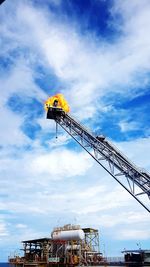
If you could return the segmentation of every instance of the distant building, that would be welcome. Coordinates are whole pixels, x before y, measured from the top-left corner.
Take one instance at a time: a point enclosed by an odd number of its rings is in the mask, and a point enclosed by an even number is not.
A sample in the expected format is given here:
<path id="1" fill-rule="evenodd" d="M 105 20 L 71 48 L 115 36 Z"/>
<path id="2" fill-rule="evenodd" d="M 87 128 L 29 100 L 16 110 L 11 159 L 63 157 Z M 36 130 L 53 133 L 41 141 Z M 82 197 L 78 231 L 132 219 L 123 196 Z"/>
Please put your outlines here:
<path id="1" fill-rule="evenodd" d="M 150 250 L 147 250 L 140 249 L 136 250 L 125 250 L 121 252 L 124 253 L 125 262 L 128 263 L 133 263 L 148 264 L 147 266 L 150 266 Z"/>

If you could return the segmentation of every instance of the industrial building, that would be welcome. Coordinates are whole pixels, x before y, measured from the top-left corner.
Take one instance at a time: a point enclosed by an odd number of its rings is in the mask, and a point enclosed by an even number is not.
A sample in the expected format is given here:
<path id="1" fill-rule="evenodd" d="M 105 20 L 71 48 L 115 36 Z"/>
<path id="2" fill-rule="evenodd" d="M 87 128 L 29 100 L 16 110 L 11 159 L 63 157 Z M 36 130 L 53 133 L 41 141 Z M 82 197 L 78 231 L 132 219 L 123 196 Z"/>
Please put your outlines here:
<path id="1" fill-rule="evenodd" d="M 61 227 L 54 228 L 51 234 L 51 238 L 43 238 L 31 240 L 22 241 L 23 245 L 23 251 L 24 255 L 21 257 L 17 256 L 9 259 L 9 263 L 14 264 L 19 267 L 22 266 L 53 266 L 53 265 L 62 266 L 93 265 L 99 265 L 103 260 L 102 254 L 99 251 L 99 233 L 97 229 L 89 228 L 82 228 L 78 225 L 73 225 L 69 224 Z"/>

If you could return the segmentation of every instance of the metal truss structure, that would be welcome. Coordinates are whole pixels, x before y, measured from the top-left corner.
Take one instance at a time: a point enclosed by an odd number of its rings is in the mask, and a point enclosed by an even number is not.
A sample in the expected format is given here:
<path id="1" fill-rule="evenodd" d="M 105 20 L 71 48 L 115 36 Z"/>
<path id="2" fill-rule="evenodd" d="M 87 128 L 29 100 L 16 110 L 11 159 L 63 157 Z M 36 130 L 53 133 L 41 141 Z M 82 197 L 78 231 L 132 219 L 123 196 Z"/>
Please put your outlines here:
<path id="1" fill-rule="evenodd" d="M 79 144 L 103 167 L 106 171 L 136 199 L 149 213 L 150 211 L 150 174 L 144 170 L 140 169 L 136 166 L 125 156 L 109 141 L 105 137 L 101 136 L 96 136 L 93 134 L 86 128 L 69 115 L 62 110 L 57 108 L 49 108 L 47 115 L 47 119 L 53 119 Z"/>
<path id="2" fill-rule="evenodd" d="M 82 230 L 84 231 L 85 235 L 85 241 L 86 245 L 88 245 L 91 251 L 95 252 L 99 252 L 99 234 L 97 229 L 89 228 L 83 228 Z"/>

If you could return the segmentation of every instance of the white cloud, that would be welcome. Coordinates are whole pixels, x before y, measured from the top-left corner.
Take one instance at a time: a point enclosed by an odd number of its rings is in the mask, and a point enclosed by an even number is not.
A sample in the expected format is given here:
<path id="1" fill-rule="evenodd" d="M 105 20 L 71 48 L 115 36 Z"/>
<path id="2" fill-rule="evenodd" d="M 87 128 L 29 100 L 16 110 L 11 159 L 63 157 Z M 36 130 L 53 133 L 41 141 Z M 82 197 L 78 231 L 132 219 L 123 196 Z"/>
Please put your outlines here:
<path id="1" fill-rule="evenodd" d="M 0 115 L 1 113 L 0 120 L 1 127 L 0 136 L 0 145 L 6 147 L 12 145 L 20 146 L 20 145 L 29 143 L 29 139 L 28 138 L 20 129 L 20 128 L 23 123 L 23 118 L 15 114 L 7 108 L 4 106 L 3 108 L 1 105 L 0 110 Z"/>
<path id="2" fill-rule="evenodd" d="M 0 223 L 0 241 L 1 239 L 2 238 L 9 235 L 6 223 L 2 221 Z"/>
<path id="3" fill-rule="evenodd" d="M 1 88 L 2 88 L 0 100 L 1 107 L 0 108 L 1 115 L 0 120 L 1 125 L 0 140 L 1 145 L 7 146 L 10 145 L 15 145 L 17 146 L 26 145 L 31 142 L 28 137 L 22 132 L 21 128 L 27 115 L 21 115 L 24 113 L 17 114 L 11 111 L 7 105 L 8 100 L 12 95 L 17 94 L 21 95 L 25 102 L 25 97 L 33 97 L 38 100 L 41 104 L 41 108 L 43 108 L 44 99 L 46 99 L 46 94 L 42 92 L 42 91 L 33 81 L 33 71 L 22 62 L 17 62 L 17 66 L 13 67 L 7 78 L 6 74 L 1 76 L 0 81 Z M 18 102 L 17 105 L 21 105 Z"/>
<path id="4" fill-rule="evenodd" d="M 94 39 L 92 39 L 90 35 L 84 39 L 77 33 L 76 29 L 66 25 L 60 25 L 54 20 L 52 26 L 48 25 L 46 19 L 41 15 L 42 23 L 35 37 L 40 50 L 51 67 L 54 68 L 56 74 L 62 79 L 66 80 L 70 83 L 71 91 L 66 93 L 66 94 L 71 102 L 72 109 L 76 111 L 81 118 L 89 116 L 92 117 L 96 108 L 95 99 L 109 91 L 119 91 L 134 96 L 134 87 L 135 87 L 142 82 L 142 86 L 148 82 L 147 78 L 138 79 L 137 73 L 141 72 L 145 73 L 148 69 L 148 59 L 150 52 L 148 48 L 150 40 L 149 35 L 145 32 L 147 28 L 145 26 L 143 31 L 141 25 L 140 29 L 141 35 L 139 33 L 139 28 L 137 32 L 136 22 L 139 18 L 139 9 L 135 9 L 134 14 L 134 18 L 128 20 L 128 15 L 124 17 L 125 25 L 132 29 L 132 32 L 125 32 L 124 36 L 116 43 L 112 45 L 107 44 L 101 40 L 96 43 Z M 148 4 L 140 11 L 141 19 L 144 24 L 146 16 L 146 22 L 149 23 L 149 18 L 147 10 L 149 9 L 148 2 L 144 2 Z M 26 10 L 34 19 L 32 19 L 32 26 L 35 30 L 37 26 L 35 18 L 37 15 L 35 10 L 31 8 Z M 29 23 L 26 15 L 24 19 L 25 23 Z M 44 37 L 41 33 L 45 31 L 42 29 L 46 29 Z M 132 94 L 127 87 L 131 86 Z M 131 9 L 135 7 L 131 3 Z M 147 37 L 143 39 L 143 35 Z M 128 8 L 130 5 L 128 1 Z"/>
<path id="5" fill-rule="evenodd" d="M 45 175 L 49 175 L 51 180 L 52 179 L 61 179 L 61 177 L 70 177 L 80 175 L 84 175 L 90 167 L 91 167 L 92 163 L 89 158 L 89 156 L 82 152 L 78 153 L 67 150 L 62 149 L 58 149 L 49 153 L 37 156 L 32 160 L 30 165 L 29 166 L 29 167 L 34 175 L 40 174 Z"/>
<path id="6" fill-rule="evenodd" d="M 136 4 L 133 4 L 128 1 L 116 1 L 112 9 L 112 13 L 119 12 L 123 18 L 123 26 L 124 33 L 122 37 L 112 44 L 108 44 L 103 39 L 97 40 L 94 36 L 89 34 L 84 37 L 79 34 L 74 24 L 68 25 L 57 21 L 57 17 L 45 8 L 37 9 L 27 2 L 23 2 L 16 6 L 16 22 L 15 24 L 16 32 L 12 33 L 10 25 L 12 24 L 12 17 L 10 16 L 2 32 L 4 37 L 8 35 L 12 44 L 17 48 L 21 45 L 24 49 L 28 49 L 29 55 L 28 59 L 23 58 L 18 66 L 14 66 L 14 72 L 13 77 L 7 77 L 7 82 L 3 80 L 5 88 L 12 88 L 6 91 L 10 93 L 17 90 L 25 90 L 28 95 L 33 95 L 42 100 L 47 96 L 34 84 L 33 77 L 36 75 L 34 69 L 36 60 L 41 63 L 48 69 L 52 68 L 58 77 L 68 83 L 69 90 L 63 90 L 70 103 L 72 112 L 76 114 L 80 119 L 89 117 L 90 119 L 102 103 L 95 100 L 110 91 L 115 92 L 121 92 L 129 95 L 134 98 L 136 88 L 139 84 L 146 85 L 149 80 L 145 75 L 149 69 L 149 60 L 150 52 L 149 48 L 150 39 L 145 26 L 149 24 L 149 20 L 148 11 L 150 7 L 148 1 L 144 1 L 144 5 L 141 6 L 140 1 L 136 1 Z M 32 71 L 27 69 L 24 62 L 28 62 L 27 65 L 32 64 Z M 134 17 L 129 15 L 133 9 Z M 137 32 L 137 23 L 139 27 Z M 139 93 L 143 93 L 143 89 Z M 30 76 L 28 79 L 26 76 Z"/>
<path id="7" fill-rule="evenodd" d="M 60 149 L 57 149 L 51 152 L 43 154 L 43 151 L 37 151 L 20 159 L 12 160 L 5 159 L 1 160 L 1 173 L 5 175 L 5 179 L 2 179 L 1 184 L 1 193 L 5 194 L 10 196 L 1 207 L 2 211 L 8 209 L 14 212 L 24 212 L 22 213 L 30 212 L 47 214 L 49 212 L 59 212 L 60 206 L 61 204 L 69 213 L 70 211 L 79 216 L 83 215 L 95 214 L 99 212 L 107 212 L 108 210 L 112 211 L 114 209 L 125 209 L 129 206 L 136 204 L 136 209 L 140 207 L 138 203 L 119 185 L 99 166 L 95 162 L 94 166 L 92 159 L 86 156 L 86 154 L 81 152 L 75 153 Z M 116 224 L 116 220 L 108 220 L 109 225 Z M 11 170 L 11 176 L 16 178 L 11 179 L 10 181 L 8 165 Z M 12 198 L 10 193 L 14 186 Z M 14 198 L 17 193 L 17 200 Z M 104 220 L 106 225 L 106 220 Z"/>
<path id="8" fill-rule="evenodd" d="M 27 225 L 19 223 L 17 225 L 16 223 L 16 228 L 23 229 L 27 228 Z"/>
<path id="9" fill-rule="evenodd" d="M 102 40 L 96 41 L 90 34 L 84 38 L 78 33 L 74 25 L 60 24 L 55 16 L 44 9 L 38 10 L 29 5 L 22 4 L 17 6 L 17 21 L 22 27 L 18 29 L 22 34 L 17 41 L 23 43 L 23 47 L 28 47 L 33 55 L 33 49 L 36 56 L 38 55 L 40 60 L 46 65 L 53 69 L 57 76 L 69 84 L 70 91 L 65 92 L 70 102 L 74 112 L 79 112 L 80 117 L 87 116 L 92 117 L 96 108 L 94 100 L 109 91 L 119 91 L 134 96 L 134 87 L 141 83 L 148 82 L 147 78 L 138 79 L 137 72 L 145 73 L 149 70 L 148 59 L 150 54 L 149 45 L 150 39 L 147 33 L 147 27 L 142 27 L 144 23 L 149 23 L 149 15 L 148 17 L 149 4 L 145 0 L 145 6 L 140 11 L 140 15 L 137 7 L 126 1 L 126 5 L 116 1 L 112 12 L 120 12 L 125 10 L 124 20 L 124 34 L 121 39 L 112 44 L 108 44 Z M 134 8 L 134 17 L 130 18 L 127 11 Z M 137 32 L 137 21 L 139 21 L 139 15 L 141 22 Z M 12 42 L 17 38 L 15 34 L 12 38 Z M 132 95 L 129 89 L 129 85 L 132 89 Z M 25 37 L 28 30 L 28 38 Z M 86 112 L 83 111 L 89 106 Z M 32 39 L 35 40 L 33 45 Z"/>
<path id="10" fill-rule="evenodd" d="M 150 170 L 149 154 L 150 146 L 150 138 L 140 138 L 132 141 L 116 143 L 116 146 L 129 158 L 140 168 L 142 169 L 144 168 L 148 170 Z"/>
<path id="11" fill-rule="evenodd" d="M 142 230 L 138 229 L 140 230 L 136 229 L 136 230 L 133 229 L 125 229 L 121 231 L 117 234 L 119 234 L 118 237 L 119 239 L 126 240 L 149 240 L 150 238 L 150 233 L 149 229 Z"/>
<path id="12" fill-rule="evenodd" d="M 127 122 L 129 121 L 120 121 L 118 124 L 121 130 L 121 132 L 134 131 L 139 128 L 139 127 L 138 123 L 137 123 L 133 121 Z"/>

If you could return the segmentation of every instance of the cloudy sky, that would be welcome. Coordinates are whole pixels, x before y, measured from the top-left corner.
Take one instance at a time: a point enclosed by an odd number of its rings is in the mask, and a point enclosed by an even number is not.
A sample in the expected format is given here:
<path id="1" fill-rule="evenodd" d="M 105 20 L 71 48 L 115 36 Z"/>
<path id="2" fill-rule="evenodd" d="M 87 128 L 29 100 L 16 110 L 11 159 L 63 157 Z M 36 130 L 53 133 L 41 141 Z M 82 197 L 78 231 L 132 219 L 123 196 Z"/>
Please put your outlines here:
<path id="1" fill-rule="evenodd" d="M 1 86 L 0 103 L 0 245 L 0 261 L 6 261 L 8 256 L 18 252 L 21 247 L 20 241 L 33 238 L 49 237 L 54 226 L 61 226 L 68 223 L 79 224 L 83 227 L 93 227 L 99 229 L 101 250 L 108 256 L 117 256 L 124 249 L 150 248 L 150 215 L 141 206 L 62 130 L 59 128 L 59 138 L 55 139 L 55 123 L 46 119 L 46 115 L 43 109 L 43 104 L 47 97 L 59 93 L 63 93 L 68 101 L 71 109 L 71 114 L 94 132 L 98 134 L 103 133 L 137 165 L 150 171 L 150 111 L 150 15 L 150 0 L 44 0 L 6 0 L 0 7 L 0 82 Z"/>

